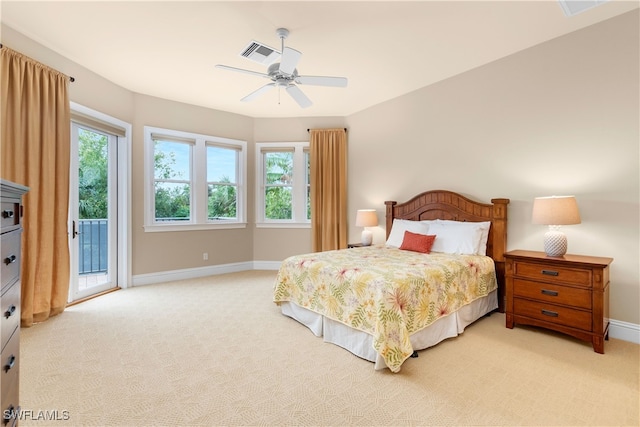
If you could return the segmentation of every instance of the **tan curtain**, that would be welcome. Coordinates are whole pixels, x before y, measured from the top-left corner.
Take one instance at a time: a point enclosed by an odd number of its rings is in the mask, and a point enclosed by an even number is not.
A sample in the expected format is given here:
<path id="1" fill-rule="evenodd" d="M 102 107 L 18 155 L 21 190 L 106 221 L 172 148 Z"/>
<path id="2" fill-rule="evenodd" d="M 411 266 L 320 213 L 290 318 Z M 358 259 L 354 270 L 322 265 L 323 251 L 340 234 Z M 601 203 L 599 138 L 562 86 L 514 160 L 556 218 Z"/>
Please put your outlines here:
<path id="1" fill-rule="evenodd" d="M 312 247 L 315 252 L 346 248 L 347 244 L 347 142 L 345 129 L 311 129 L 310 136 L 311 211 L 312 237 Z"/>
<path id="2" fill-rule="evenodd" d="M 69 190 L 70 146 L 70 106 L 68 94 L 69 77 L 8 48 L 2 46 L 0 67 L 1 121 L 1 177 L 31 188 L 23 199 L 24 205 L 22 248 L 22 283 L 21 326 L 30 326 L 62 312 L 67 302 L 70 272 L 70 264 L 67 233 Z"/>

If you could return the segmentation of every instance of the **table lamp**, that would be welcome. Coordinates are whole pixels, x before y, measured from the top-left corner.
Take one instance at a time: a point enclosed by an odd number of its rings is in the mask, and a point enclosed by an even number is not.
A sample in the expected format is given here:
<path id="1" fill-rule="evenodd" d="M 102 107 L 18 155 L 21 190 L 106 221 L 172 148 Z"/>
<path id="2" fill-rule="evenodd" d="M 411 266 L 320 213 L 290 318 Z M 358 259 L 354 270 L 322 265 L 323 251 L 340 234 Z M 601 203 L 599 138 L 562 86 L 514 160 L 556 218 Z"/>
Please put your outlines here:
<path id="1" fill-rule="evenodd" d="M 373 227 L 378 225 L 378 222 L 376 210 L 372 209 L 362 209 L 357 211 L 356 221 L 355 225 L 359 227 L 364 227 L 361 237 L 361 242 L 363 246 L 368 246 L 372 244 L 373 235 L 372 231 L 368 230 L 367 227 Z"/>
<path id="2" fill-rule="evenodd" d="M 536 224 L 548 225 L 549 229 L 544 236 L 544 248 L 547 256 L 558 257 L 563 256 L 567 250 L 567 239 L 565 234 L 560 230 L 560 226 L 565 225 L 580 224 L 581 220 L 576 200 L 574 196 L 552 196 L 550 197 L 539 197 L 534 199 L 533 207 L 532 222 Z"/>

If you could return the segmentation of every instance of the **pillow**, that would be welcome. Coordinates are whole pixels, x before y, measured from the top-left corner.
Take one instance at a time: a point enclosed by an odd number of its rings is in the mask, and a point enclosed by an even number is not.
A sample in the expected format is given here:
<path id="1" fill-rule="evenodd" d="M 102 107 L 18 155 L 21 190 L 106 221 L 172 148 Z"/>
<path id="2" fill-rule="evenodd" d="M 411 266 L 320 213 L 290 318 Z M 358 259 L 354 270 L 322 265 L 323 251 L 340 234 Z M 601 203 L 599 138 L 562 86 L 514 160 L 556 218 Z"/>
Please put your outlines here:
<path id="1" fill-rule="evenodd" d="M 409 231 L 405 231 L 403 241 L 399 249 L 412 251 L 424 253 L 429 254 L 436 238 L 436 235 L 428 235 L 413 233 Z"/>
<path id="2" fill-rule="evenodd" d="M 428 225 L 422 223 L 418 221 L 406 220 L 396 218 L 393 222 L 391 231 L 387 240 L 386 243 L 388 246 L 397 247 L 401 247 L 404 237 L 404 232 L 407 231 L 426 235 L 429 229 Z"/>
<path id="3" fill-rule="evenodd" d="M 429 233 L 437 236 L 431 251 L 453 254 L 463 254 L 470 255 L 477 254 L 479 243 L 481 240 L 482 232 L 479 227 L 466 227 L 446 225 L 437 223 L 429 225 Z"/>
<path id="4" fill-rule="evenodd" d="M 485 256 L 488 239 L 489 231 L 491 225 L 491 221 L 479 222 L 470 222 L 447 220 L 437 220 L 437 222 L 443 224 L 447 226 L 457 226 L 475 228 L 479 228 L 482 234 L 480 239 L 476 250 L 476 254 Z"/>

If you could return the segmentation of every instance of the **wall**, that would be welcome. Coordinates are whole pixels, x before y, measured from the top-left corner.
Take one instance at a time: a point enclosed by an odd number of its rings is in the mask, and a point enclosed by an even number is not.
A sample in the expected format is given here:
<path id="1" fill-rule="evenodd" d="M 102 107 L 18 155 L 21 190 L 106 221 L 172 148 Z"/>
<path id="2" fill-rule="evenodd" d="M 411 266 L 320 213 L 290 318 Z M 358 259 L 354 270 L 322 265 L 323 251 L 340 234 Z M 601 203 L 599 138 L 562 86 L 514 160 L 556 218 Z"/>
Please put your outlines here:
<path id="1" fill-rule="evenodd" d="M 208 265 L 248 261 L 281 261 L 285 256 L 311 250 L 309 230 L 255 229 L 253 212 L 254 174 L 249 174 L 249 224 L 246 230 L 169 233 L 143 233 L 142 228 L 142 125 L 173 128 L 249 140 L 249 170 L 254 170 L 253 141 L 296 141 L 305 139 L 307 127 L 348 127 L 349 152 L 349 222 L 353 222 L 358 208 L 376 208 L 383 225 L 385 200 L 402 201 L 426 189 L 449 189 L 486 202 L 495 197 L 510 198 L 508 248 L 541 250 L 545 227 L 530 224 L 533 197 L 557 194 L 575 194 L 581 210 L 583 224 L 563 227 L 569 239 L 569 252 L 614 257 L 611 272 L 611 318 L 640 325 L 640 291 L 639 126 L 639 18 L 637 10 L 548 42 L 344 118 L 254 119 L 135 94 L 111 83 L 3 26 L 2 43 L 77 78 L 71 86 L 71 100 L 133 124 L 133 275 L 204 266 L 201 253 L 210 252 Z M 350 227 L 350 241 L 358 241 L 361 229 Z M 384 241 L 384 227 L 377 227 L 375 237 L 378 242 Z"/>
<path id="2" fill-rule="evenodd" d="M 530 224 L 533 197 L 571 194 L 576 196 L 582 216 L 582 224 L 563 227 L 569 242 L 569 252 L 615 258 L 611 268 L 611 318 L 640 324 L 639 225 L 639 114 L 639 18 L 637 10 L 526 50 L 348 117 L 349 137 L 349 163 L 350 219 L 358 208 L 377 208 L 379 220 L 384 221 L 384 200 L 403 201 L 422 191 L 430 189 L 449 189 L 485 202 L 498 197 L 509 198 L 508 249 L 543 250 L 542 242 L 546 227 Z M 360 229 L 350 228 L 350 241 L 358 241 Z M 384 241 L 384 227 L 379 227 L 375 236 L 377 242 Z"/>
<path id="3" fill-rule="evenodd" d="M 132 214 L 132 247 L 131 272 L 133 276 L 176 270 L 248 262 L 253 260 L 253 238 L 251 224 L 243 229 L 178 232 L 145 233 L 143 227 L 144 220 L 143 171 L 143 152 L 144 140 L 143 129 L 145 125 L 181 130 L 248 141 L 248 172 L 249 192 L 247 203 L 249 224 L 253 223 L 254 204 L 253 199 L 253 145 L 252 140 L 253 122 L 249 117 L 194 106 L 133 93 L 107 80 L 31 40 L 3 24 L 2 29 L 2 41 L 6 46 L 75 78 L 69 87 L 71 101 L 117 118 L 133 125 L 132 146 L 131 208 Z M 209 260 L 203 261 L 202 252 L 209 252 Z"/>
<path id="4" fill-rule="evenodd" d="M 252 261 L 253 257 L 252 250 L 253 246 L 252 225 L 254 216 L 253 189 L 252 184 L 255 180 L 253 163 L 254 153 L 252 139 L 252 119 L 248 117 L 209 109 L 143 95 L 135 94 L 134 102 L 132 182 L 133 194 L 132 224 L 133 236 L 133 274 L 146 274 L 160 271 L 175 270 Z M 144 232 L 144 126 L 152 126 L 247 141 L 248 158 L 247 179 L 249 193 L 247 199 L 247 212 L 248 224 L 246 228 L 237 229 L 171 232 Z M 208 252 L 208 260 L 203 260 L 203 252 Z"/>
<path id="5" fill-rule="evenodd" d="M 9 27 L 3 24 L 0 27 L 3 44 L 12 49 L 51 67 L 67 75 L 75 78 L 74 82 L 69 84 L 69 94 L 72 101 L 129 123 L 133 120 L 133 93 L 113 83 L 70 60 L 46 48 Z"/>

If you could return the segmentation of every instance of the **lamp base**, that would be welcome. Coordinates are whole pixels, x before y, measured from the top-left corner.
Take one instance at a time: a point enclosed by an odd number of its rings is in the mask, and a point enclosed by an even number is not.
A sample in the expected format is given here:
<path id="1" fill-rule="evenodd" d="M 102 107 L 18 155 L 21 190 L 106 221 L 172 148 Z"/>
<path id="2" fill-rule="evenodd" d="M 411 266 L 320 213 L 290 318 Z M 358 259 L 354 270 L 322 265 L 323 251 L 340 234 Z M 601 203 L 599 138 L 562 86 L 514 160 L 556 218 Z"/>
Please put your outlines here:
<path id="1" fill-rule="evenodd" d="M 369 246 L 372 244 L 373 234 L 370 230 L 363 229 L 361 237 L 361 242 L 363 246 Z"/>
<path id="2" fill-rule="evenodd" d="M 544 246 L 545 252 L 547 256 L 556 257 L 562 256 L 566 254 L 568 244 L 566 236 L 563 232 L 555 229 L 551 229 L 545 233 L 544 238 Z"/>

